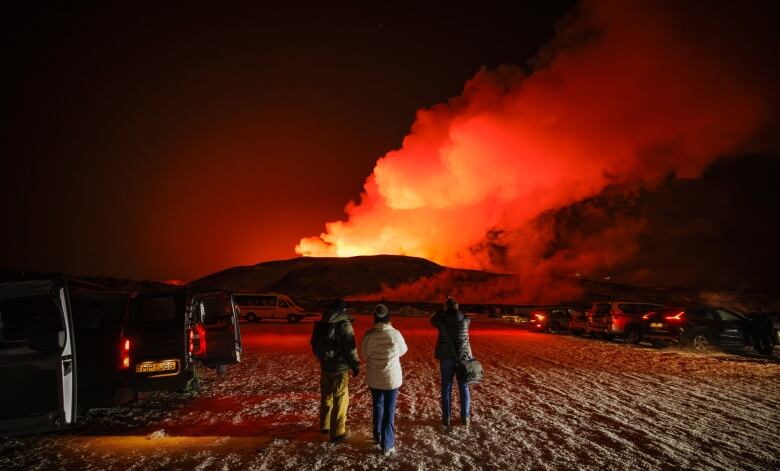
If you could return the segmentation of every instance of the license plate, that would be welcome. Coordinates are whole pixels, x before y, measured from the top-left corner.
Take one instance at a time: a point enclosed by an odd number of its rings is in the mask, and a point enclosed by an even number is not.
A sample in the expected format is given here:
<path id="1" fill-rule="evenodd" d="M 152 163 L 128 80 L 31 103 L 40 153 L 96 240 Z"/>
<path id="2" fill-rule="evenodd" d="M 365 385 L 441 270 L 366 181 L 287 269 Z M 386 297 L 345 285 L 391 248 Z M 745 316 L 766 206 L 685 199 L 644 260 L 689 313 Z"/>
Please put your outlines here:
<path id="1" fill-rule="evenodd" d="M 663 324 L 661 323 L 651 323 L 650 326 L 650 328 L 662 329 L 663 328 Z"/>
<path id="2" fill-rule="evenodd" d="M 178 369 L 178 360 L 165 360 L 167 361 L 153 362 L 146 362 L 136 365 L 136 373 L 150 373 L 163 372 L 174 371 Z"/>

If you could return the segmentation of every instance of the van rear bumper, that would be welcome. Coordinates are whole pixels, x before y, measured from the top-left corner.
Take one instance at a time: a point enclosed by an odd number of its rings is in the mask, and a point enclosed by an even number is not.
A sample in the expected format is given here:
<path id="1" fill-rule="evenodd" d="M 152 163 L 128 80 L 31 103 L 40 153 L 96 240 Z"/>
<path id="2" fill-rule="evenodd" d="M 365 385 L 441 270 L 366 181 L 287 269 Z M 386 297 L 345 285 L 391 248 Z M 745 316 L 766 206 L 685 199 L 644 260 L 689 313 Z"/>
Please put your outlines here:
<path id="1" fill-rule="evenodd" d="M 188 382 L 192 380 L 195 375 L 194 369 L 184 369 L 177 374 L 170 376 L 151 377 L 130 371 L 123 375 L 122 382 L 125 387 L 137 392 L 166 391 L 175 391 L 184 388 Z"/>

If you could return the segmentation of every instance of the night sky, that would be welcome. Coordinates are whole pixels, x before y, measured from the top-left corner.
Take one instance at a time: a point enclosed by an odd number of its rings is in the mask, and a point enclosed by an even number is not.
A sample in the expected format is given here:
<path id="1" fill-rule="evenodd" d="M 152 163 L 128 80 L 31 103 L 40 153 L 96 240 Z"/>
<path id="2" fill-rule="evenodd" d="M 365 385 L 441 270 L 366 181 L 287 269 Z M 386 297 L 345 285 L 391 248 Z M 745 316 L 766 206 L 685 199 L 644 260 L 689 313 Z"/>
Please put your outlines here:
<path id="1" fill-rule="evenodd" d="M 123 9 L 37 4 L 26 11 L 3 11 L 6 122 L 0 183 L 3 210 L 0 267 L 151 279 L 192 279 L 229 266 L 292 257 L 299 238 L 321 232 L 325 221 L 341 218 L 346 201 L 358 199 L 363 183 L 378 157 L 400 145 L 419 108 L 442 102 L 460 93 L 465 82 L 483 66 L 526 63 L 553 34 L 555 22 L 569 10 L 573 1 L 542 1 L 511 8 L 472 4 L 468 8 L 404 6 L 368 7 L 227 7 L 201 2 L 188 6 L 133 5 Z"/>
<path id="2" fill-rule="evenodd" d="M 484 242 L 457 246 L 473 259 L 459 266 L 509 272 L 521 265 L 528 273 L 605 275 L 639 284 L 777 287 L 780 169 L 777 4 L 757 1 L 746 6 L 723 0 L 706 5 L 686 3 L 667 19 L 656 2 L 641 2 L 655 22 L 646 28 L 641 13 L 619 1 L 587 2 L 598 14 L 587 20 L 603 26 L 607 39 L 600 45 L 599 30 L 577 29 L 580 9 L 574 1 L 519 2 L 514 7 L 474 4 L 466 7 L 403 5 L 240 6 L 201 2 L 177 6 L 145 4 L 119 8 L 40 4 L 3 12 L 5 134 L 0 169 L 3 221 L 0 233 L 0 268 L 154 280 L 192 280 L 227 267 L 295 257 L 296 243 L 323 232 L 327 221 L 345 220 L 345 205 L 359 197 L 379 158 L 400 147 L 422 110 L 460 96 L 469 80 L 473 96 L 490 96 L 492 81 L 502 82 L 500 65 L 517 65 L 525 76 L 548 65 L 554 71 L 506 94 L 541 106 L 530 117 L 588 128 L 592 109 L 598 111 L 595 127 L 571 141 L 573 150 L 591 144 L 596 152 L 573 168 L 602 181 L 611 179 L 610 170 L 590 166 L 589 157 L 625 137 L 622 125 L 636 133 L 640 165 L 625 167 L 620 180 L 541 207 L 537 219 L 496 230 L 484 220 Z M 384 162 L 398 177 L 383 183 L 419 198 L 428 184 L 428 174 L 413 165 L 418 155 L 406 149 L 405 159 Z M 375 233 L 371 224 L 360 222 L 332 233 L 352 236 L 352 249 Z M 692 149 L 694 165 L 663 166 L 665 161 Z M 545 136 L 545 145 L 567 144 L 567 133 Z M 478 177 L 463 191 L 487 187 L 488 203 L 492 186 Z M 552 119 L 546 114 L 546 103 L 568 111 Z M 523 214 L 524 207 L 511 201 L 498 209 Z M 557 176 L 555 191 L 566 193 L 566 172 Z M 372 213 L 378 191 L 357 211 Z M 602 95 L 576 94 L 588 82 Z M 574 89 L 579 103 L 559 97 L 560 92 Z M 601 101 L 612 94 L 641 104 Z M 613 38 L 636 39 L 635 50 Z M 453 250 L 436 261 L 460 260 Z M 503 166 L 493 165 L 494 177 L 503 178 Z M 617 117 L 612 125 L 599 128 L 598 121 Z M 447 210 L 431 212 L 447 224 Z M 641 85 L 621 96 L 622 85 Z M 477 205 L 464 218 L 484 213 Z M 516 154 L 504 148 L 509 163 Z"/>

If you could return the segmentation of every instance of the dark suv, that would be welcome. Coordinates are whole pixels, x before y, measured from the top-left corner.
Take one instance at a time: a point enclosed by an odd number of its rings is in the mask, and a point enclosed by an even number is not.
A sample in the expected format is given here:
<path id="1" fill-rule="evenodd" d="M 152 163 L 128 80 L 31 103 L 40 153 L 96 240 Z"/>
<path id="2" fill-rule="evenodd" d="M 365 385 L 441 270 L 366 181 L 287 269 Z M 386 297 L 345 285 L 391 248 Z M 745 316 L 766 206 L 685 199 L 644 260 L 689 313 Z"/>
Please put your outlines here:
<path id="1" fill-rule="evenodd" d="M 611 302 L 594 302 L 588 313 L 587 331 L 592 335 L 597 335 L 610 340 L 615 337 L 623 337 L 627 343 L 638 344 L 643 339 L 642 316 L 648 312 L 662 308 L 659 304 L 623 301 L 615 301 Z"/>
<path id="2" fill-rule="evenodd" d="M 745 347 L 750 326 L 749 320 L 743 315 L 731 310 L 709 306 L 689 306 L 687 307 L 666 308 L 644 314 L 643 319 L 644 337 L 655 344 L 667 344 L 676 343 L 689 346 L 698 352 L 705 352 L 711 350 L 714 345 L 727 348 L 740 348 Z"/>

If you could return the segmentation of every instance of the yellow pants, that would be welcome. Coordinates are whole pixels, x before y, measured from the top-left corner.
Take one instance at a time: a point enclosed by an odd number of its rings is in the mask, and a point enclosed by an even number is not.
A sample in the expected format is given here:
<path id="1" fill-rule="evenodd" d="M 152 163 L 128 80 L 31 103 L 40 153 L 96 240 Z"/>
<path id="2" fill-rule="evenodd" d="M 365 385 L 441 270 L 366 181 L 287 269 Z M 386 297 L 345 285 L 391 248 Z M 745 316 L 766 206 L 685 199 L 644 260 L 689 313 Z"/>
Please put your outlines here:
<path id="1" fill-rule="evenodd" d="M 349 401 L 348 385 L 349 379 L 349 370 L 337 373 L 321 372 L 321 378 L 320 387 L 321 393 L 320 416 L 320 428 L 324 430 L 330 430 L 330 437 L 333 438 L 346 434 L 346 418 Z"/>

